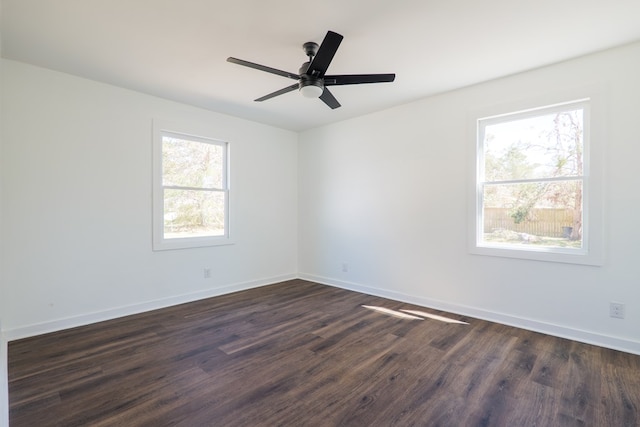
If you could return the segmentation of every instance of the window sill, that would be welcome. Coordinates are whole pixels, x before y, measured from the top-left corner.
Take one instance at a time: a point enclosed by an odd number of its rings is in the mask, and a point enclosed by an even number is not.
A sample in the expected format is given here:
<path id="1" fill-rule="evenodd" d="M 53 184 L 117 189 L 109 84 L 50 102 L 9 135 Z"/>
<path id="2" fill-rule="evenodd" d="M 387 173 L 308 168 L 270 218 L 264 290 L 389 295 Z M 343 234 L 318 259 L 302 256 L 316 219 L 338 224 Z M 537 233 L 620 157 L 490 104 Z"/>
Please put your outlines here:
<path id="1" fill-rule="evenodd" d="M 522 248 L 513 246 L 489 245 L 479 246 L 473 245 L 469 248 L 469 252 L 474 255 L 478 255 L 538 261 L 598 266 L 603 266 L 602 255 L 592 251 L 590 252 L 584 249 L 573 249 L 553 248 L 543 247 L 535 248 L 523 245 Z"/>
<path id="2" fill-rule="evenodd" d="M 235 241 L 226 237 L 191 237 L 189 238 L 185 238 L 165 239 L 153 242 L 153 250 L 156 251 L 173 250 L 197 248 L 220 246 L 231 245 L 235 244 Z"/>

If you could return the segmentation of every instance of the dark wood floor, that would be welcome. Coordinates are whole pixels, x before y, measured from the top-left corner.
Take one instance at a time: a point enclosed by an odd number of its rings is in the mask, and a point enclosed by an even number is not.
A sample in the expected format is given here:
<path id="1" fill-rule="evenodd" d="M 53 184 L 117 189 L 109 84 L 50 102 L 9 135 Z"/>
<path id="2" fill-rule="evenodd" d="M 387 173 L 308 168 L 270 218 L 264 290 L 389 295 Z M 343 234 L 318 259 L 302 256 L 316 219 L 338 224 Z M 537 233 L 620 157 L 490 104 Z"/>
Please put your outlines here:
<path id="1" fill-rule="evenodd" d="M 295 279 L 288 282 L 9 343 L 9 385 L 11 426 L 284 426 L 640 426 L 640 357 L 492 323 L 431 310 Z M 463 324 L 448 323 L 418 315 L 419 319 L 402 318 L 362 306 L 415 310 L 468 322 Z"/>

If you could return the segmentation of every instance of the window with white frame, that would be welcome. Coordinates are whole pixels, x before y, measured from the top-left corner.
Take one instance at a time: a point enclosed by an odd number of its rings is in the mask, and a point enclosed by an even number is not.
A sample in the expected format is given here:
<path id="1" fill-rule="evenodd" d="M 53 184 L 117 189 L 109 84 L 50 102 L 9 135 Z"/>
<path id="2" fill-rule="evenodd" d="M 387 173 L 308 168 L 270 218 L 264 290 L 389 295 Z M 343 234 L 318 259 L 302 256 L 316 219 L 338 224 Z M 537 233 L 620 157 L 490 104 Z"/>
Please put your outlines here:
<path id="1" fill-rule="evenodd" d="M 523 111 L 478 118 L 477 125 L 474 229 L 472 251 L 477 253 L 531 259 L 594 264 L 595 245 L 600 237 L 591 239 L 597 232 L 591 221 L 590 208 L 592 188 L 590 178 L 590 99 L 576 101 Z"/>
<path id="2" fill-rule="evenodd" d="M 228 143 L 204 136 L 197 136 L 156 126 L 154 130 L 154 223 L 153 244 L 154 250 L 175 249 L 218 245 L 231 243 L 229 239 L 229 191 L 228 168 Z"/>

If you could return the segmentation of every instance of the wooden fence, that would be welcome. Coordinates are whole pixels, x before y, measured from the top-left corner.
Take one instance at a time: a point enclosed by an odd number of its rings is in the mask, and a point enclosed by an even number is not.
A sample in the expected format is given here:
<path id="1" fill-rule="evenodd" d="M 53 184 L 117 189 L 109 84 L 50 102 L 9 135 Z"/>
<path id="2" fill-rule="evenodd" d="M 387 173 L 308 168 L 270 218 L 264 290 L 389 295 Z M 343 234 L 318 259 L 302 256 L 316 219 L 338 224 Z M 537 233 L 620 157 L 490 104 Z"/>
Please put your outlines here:
<path id="1" fill-rule="evenodd" d="M 484 233 L 490 233 L 498 229 L 503 229 L 530 234 L 537 236 L 560 237 L 567 237 L 566 232 L 562 227 L 571 227 L 573 223 L 573 210 L 567 209 L 533 209 L 529 214 L 528 219 L 518 224 L 517 225 L 509 214 L 511 210 L 502 208 L 484 208 Z"/>

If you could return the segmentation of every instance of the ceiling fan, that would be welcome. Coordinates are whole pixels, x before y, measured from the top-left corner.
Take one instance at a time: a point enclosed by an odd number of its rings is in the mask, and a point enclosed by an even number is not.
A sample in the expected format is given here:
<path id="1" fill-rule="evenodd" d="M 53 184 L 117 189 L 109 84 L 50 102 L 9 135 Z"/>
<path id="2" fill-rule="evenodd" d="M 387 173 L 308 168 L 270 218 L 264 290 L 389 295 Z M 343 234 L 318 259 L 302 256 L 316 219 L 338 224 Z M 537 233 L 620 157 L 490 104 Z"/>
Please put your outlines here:
<path id="1" fill-rule="evenodd" d="M 297 83 L 256 99 L 257 103 L 298 89 L 306 97 L 315 98 L 319 97 L 326 105 L 333 109 L 340 107 L 341 105 L 329 90 L 327 86 L 389 82 L 393 82 L 396 74 L 368 74 L 346 75 L 325 75 L 327 70 L 344 36 L 331 31 L 328 31 L 321 45 L 311 42 L 304 43 L 303 48 L 309 60 L 300 67 L 299 74 L 292 73 L 231 57 L 227 58 L 228 62 L 237 64 L 296 80 Z"/>

